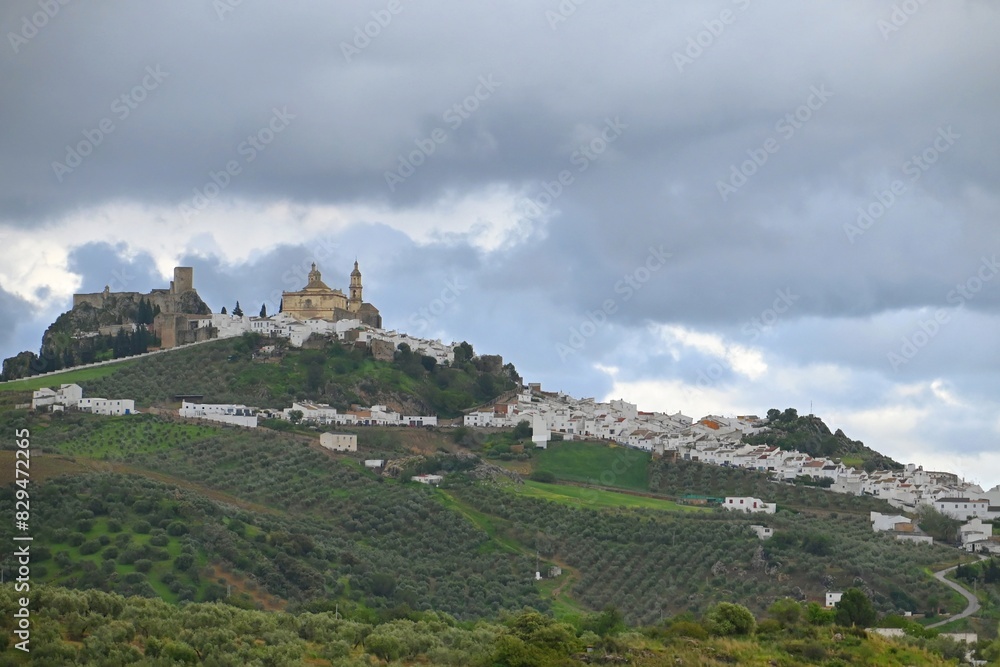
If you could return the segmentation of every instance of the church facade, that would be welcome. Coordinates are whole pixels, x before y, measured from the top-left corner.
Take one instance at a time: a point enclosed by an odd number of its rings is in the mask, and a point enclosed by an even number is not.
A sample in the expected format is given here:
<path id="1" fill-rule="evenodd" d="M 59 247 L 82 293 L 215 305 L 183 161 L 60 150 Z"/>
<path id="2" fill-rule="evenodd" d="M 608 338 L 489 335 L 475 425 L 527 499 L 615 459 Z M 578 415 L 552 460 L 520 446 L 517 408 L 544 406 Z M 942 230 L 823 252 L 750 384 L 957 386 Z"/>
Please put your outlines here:
<path id="1" fill-rule="evenodd" d="M 382 320 L 378 309 L 371 304 L 363 301 L 362 276 L 356 260 L 350 276 L 349 294 L 345 295 L 341 290 L 331 288 L 322 281 L 321 274 L 314 262 L 308 277 L 308 284 L 297 292 L 282 292 L 282 311 L 300 320 L 319 319 L 333 321 L 356 319 L 367 325 L 378 328 L 382 328 Z"/>

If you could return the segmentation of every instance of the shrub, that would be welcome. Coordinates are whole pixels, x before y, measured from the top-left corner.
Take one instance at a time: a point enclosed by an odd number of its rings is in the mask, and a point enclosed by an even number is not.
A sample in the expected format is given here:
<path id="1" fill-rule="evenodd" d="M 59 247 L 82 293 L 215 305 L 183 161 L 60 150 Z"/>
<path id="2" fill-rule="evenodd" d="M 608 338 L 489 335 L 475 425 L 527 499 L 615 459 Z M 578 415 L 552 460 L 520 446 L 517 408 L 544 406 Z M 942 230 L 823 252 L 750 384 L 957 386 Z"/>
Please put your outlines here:
<path id="1" fill-rule="evenodd" d="M 94 554 L 101 550 L 101 543 L 97 540 L 88 540 L 79 546 L 79 550 L 82 555 L 87 555 Z"/>
<path id="2" fill-rule="evenodd" d="M 749 635 L 753 633 L 756 627 L 756 620 L 750 610 L 741 605 L 724 602 L 720 602 L 706 613 L 705 620 L 707 628 L 711 633 L 719 636 L 740 635 Z"/>

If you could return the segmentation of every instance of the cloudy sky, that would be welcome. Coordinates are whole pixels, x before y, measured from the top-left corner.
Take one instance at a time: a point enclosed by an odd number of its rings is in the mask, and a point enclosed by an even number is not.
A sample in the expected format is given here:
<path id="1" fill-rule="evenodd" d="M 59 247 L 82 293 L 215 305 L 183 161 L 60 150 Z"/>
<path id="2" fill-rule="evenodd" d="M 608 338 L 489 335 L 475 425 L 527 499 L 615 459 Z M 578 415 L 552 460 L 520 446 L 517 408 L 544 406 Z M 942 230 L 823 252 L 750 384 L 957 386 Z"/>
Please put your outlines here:
<path id="1" fill-rule="evenodd" d="M 831 425 L 904 462 L 957 472 L 988 487 L 1000 482 L 1000 372 L 999 79 L 1000 8 L 988 1 L 749 0 L 607 3 L 594 0 L 512 0 L 497 4 L 402 0 L 258 3 L 224 0 L 98 3 L 10 0 L 0 10 L 0 121 L 0 357 L 39 347 L 41 333 L 78 291 L 166 287 L 173 265 L 194 265 L 196 287 L 215 312 L 240 300 L 246 311 L 275 310 L 280 290 L 301 287 L 310 263 L 317 260 L 327 283 L 344 289 L 355 257 L 364 271 L 365 297 L 380 308 L 387 326 L 427 337 L 470 341 L 479 352 L 500 353 L 529 380 L 579 396 L 626 398 L 649 410 L 684 411 L 688 415 L 764 413 L 769 407 L 811 409 Z"/>

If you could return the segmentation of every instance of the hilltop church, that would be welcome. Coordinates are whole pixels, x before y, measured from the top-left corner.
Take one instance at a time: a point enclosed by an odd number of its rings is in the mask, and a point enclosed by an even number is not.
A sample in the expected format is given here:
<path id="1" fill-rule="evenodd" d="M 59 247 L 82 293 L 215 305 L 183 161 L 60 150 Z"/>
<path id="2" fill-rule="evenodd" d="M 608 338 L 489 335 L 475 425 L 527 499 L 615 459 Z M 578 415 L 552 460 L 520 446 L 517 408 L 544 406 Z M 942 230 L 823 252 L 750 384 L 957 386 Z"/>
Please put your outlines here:
<path id="1" fill-rule="evenodd" d="M 354 319 L 360 320 L 364 324 L 377 328 L 382 328 L 382 319 L 378 309 L 370 303 L 363 302 L 362 293 L 362 276 L 356 260 L 350 276 L 349 297 L 339 289 L 332 289 L 322 281 L 320 272 L 314 262 L 308 277 L 308 284 L 300 291 L 282 293 L 282 311 L 300 320 L 306 320 L 316 318 L 331 321 Z"/>

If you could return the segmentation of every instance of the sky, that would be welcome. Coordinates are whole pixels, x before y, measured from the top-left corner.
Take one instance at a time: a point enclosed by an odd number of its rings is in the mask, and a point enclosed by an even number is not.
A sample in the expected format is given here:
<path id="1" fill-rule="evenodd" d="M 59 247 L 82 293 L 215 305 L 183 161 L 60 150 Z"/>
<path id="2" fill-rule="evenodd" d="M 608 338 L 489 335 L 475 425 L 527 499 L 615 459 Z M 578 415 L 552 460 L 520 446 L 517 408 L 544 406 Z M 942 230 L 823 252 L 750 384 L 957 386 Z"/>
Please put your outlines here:
<path id="1" fill-rule="evenodd" d="M 502 354 L 527 380 L 580 397 L 624 398 L 647 410 L 737 416 L 793 407 L 898 460 L 956 473 L 987 488 L 1000 483 L 1000 411 L 997 407 L 1000 325 L 1000 137 L 996 121 L 1000 100 L 1000 7 L 985 0 L 682 1 L 512 0 L 497 4 L 399 0 L 259 3 L 223 0 L 82 3 L 65 0 L 7 0 L 0 9 L 0 357 L 38 348 L 42 332 L 79 292 L 166 288 L 175 265 L 194 266 L 195 287 L 214 312 L 239 302 L 248 313 L 276 310 L 281 291 L 301 288 L 314 261 L 328 284 L 345 290 L 356 258 L 364 275 L 365 299 L 380 308 L 386 326 L 424 337 L 471 342 L 477 352 Z"/>

